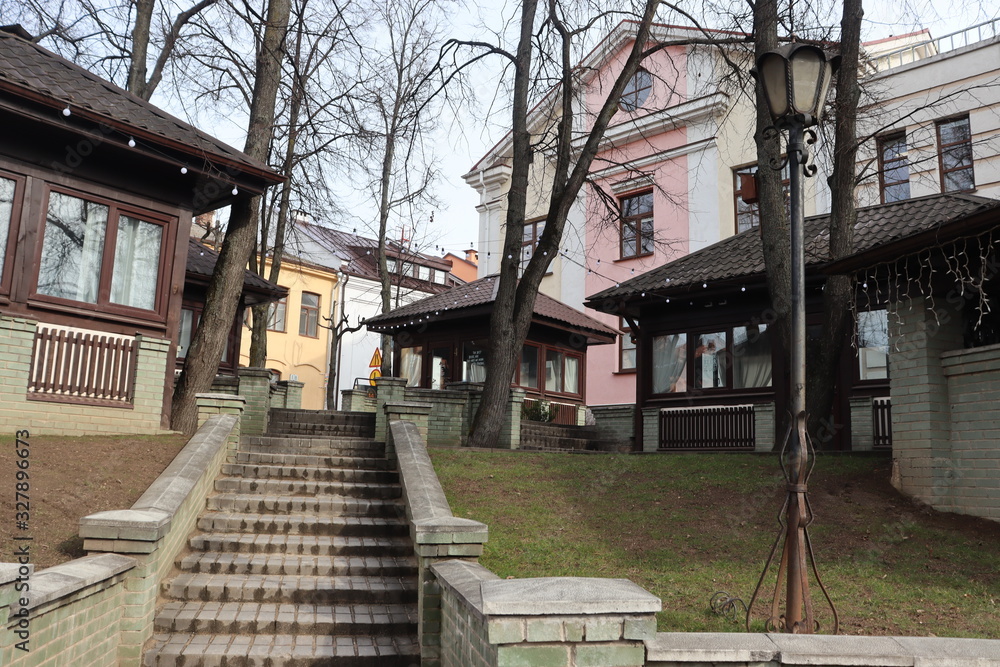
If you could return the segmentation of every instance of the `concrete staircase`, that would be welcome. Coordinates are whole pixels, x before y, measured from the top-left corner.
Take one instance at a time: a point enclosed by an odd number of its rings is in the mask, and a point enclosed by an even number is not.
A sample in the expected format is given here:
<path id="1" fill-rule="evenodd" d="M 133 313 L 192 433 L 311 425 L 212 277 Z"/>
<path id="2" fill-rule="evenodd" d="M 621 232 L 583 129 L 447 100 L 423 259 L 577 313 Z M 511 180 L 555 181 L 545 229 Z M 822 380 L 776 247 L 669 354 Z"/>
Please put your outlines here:
<path id="1" fill-rule="evenodd" d="M 384 456 L 384 446 L 373 443 L 374 416 L 346 413 L 273 410 L 267 436 L 245 436 L 234 461 L 225 464 L 187 551 L 176 562 L 180 572 L 164 584 L 152 642 L 144 656 L 144 666 L 259 666 L 408 667 L 420 664 L 416 635 L 416 565 L 401 502 L 398 476 Z"/>
<path id="2" fill-rule="evenodd" d="M 520 448 L 524 450 L 592 452 L 601 452 L 630 451 L 631 447 L 627 440 L 618 441 L 605 438 L 595 426 L 574 426 L 522 420 L 520 430 Z"/>

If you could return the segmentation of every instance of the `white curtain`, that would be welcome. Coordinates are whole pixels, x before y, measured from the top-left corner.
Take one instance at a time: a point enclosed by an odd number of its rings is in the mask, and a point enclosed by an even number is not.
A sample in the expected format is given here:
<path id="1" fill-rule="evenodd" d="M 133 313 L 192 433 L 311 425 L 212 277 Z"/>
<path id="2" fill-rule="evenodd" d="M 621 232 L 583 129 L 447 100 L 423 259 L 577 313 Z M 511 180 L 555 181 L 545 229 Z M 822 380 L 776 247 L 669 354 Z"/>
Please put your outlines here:
<path id="1" fill-rule="evenodd" d="M 9 232 L 10 222 L 12 216 L 13 204 L 16 182 L 12 180 L 4 178 L 0 178 L 0 276 L 2 276 Z"/>
<path id="2" fill-rule="evenodd" d="M 686 391 L 686 334 L 679 333 L 654 337 L 652 342 L 653 362 L 653 393 L 681 392 Z"/>
<path id="3" fill-rule="evenodd" d="M 736 388 L 754 388 L 771 386 L 772 380 L 772 369 L 771 342 L 770 333 L 764 323 L 753 327 L 735 327 L 734 332 L 733 361 L 734 365 L 734 383 Z"/>
<path id="4" fill-rule="evenodd" d="M 162 232 L 161 226 L 122 215 L 118 219 L 114 267 L 112 277 L 111 302 L 151 310 L 155 309 L 155 302 Z"/>
<path id="5" fill-rule="evenodd" d="M 50 195 L 39 270 L 38 289 L 42 294 L 89 303 L 97 302 L 108 213 L 109 207 L 53 191 Z"/>
<path id="6" fill-rule="evenodd" d="M 566 355 L 565 363 L 564 392 L 576 394 L 579 393 L 579 360 L 575 357 Z"/>
<path id="7" fill-rule="evenodd" d="M 401 348 L 401 369 L 403 377 L 407 378 L 407 387 L 418 387 L 421 379 L 421 371 L 422 347 Z"/>

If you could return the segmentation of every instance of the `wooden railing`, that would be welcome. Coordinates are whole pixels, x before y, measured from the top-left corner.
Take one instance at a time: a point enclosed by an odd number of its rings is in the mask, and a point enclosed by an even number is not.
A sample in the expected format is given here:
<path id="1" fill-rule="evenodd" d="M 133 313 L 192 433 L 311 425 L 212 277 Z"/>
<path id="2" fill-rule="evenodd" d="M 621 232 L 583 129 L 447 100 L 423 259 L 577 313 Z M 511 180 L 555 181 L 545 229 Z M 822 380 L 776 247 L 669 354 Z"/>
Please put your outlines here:
<path id="1" fill-rule="evenodd" d="M 564 425 L 577 425 L 577 416 L 578 406 L 574 404 L 559 403 L 548 401 L 541 401 L 548 405 L 549 414 L 553 417 L 549 421 L 549 423 Z M 525 398 L 524 405 L 534 405 L 540 402 L 536 399 Z"/>
<path id="2" fill-rule="evenodd" d="M 660 410 L 660 437 L 659 450 L 753 450 L 755 446 L 755 422 L 753 405 L 739 405 L 684 408 L 668 408 Z"/>
<path id="3" fill-rule="evenodd" d="M 891 402 L 888 397 L 873 399 L 873 446 L 877 449 L 891 449 L 892 445 Z"/>
<path id="4" fill-rule="evenodd" d="M 109 406 L 130 407 L 133 401 L 137 355 L 136 338 L 40 324 L 35 335 L 27 395 L 28 399 Z"/>

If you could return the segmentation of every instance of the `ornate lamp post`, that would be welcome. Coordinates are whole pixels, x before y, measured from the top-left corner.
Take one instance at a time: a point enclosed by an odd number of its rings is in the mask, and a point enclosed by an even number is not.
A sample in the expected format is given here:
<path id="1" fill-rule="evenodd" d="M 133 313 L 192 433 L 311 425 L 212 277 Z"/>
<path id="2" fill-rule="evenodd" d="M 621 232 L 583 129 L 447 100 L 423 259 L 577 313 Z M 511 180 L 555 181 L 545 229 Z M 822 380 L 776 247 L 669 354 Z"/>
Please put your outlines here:
<path id="1" fill-rule="evenodd" d="M 807 432 L 805 381 L 805 295 L 804 258 L 804 177 L 815 175 L 816 167 L 810 163 L 807 145 L 815 142 L 815 132 L 808 128 L 818 122 L 822 113 L 828 87 L 840 58 L 829 60 L 820 48 L 803 44 L 789 44 L 761 55 L 752 73 L 759 82 L 774 124 L 770 132 L 788 131 L 787 156 L 790 170 L 791 302 L 791 385 L 790 408 L 792 420 L 781 453 L 781 465 L 785 477 L 787 496 L 778 522 L 782 525 L 748 608 L 746 624 L 749 630 L 750 613 L 783 536 L 784 542 L 767 629 L 796 633 L 813 633 L 817 628 L 809 586 L 810 566 L 834 614 L 834 634 L 838 628 L 837 613 L 816 571 L 807 529 L 813 518 L 807 495 L 807 484 L 814 460 L 814 451 Z M 782 583 L 786 579 L 785 614 L 779 612 Z M 784 165 L 771 165 L 779 169 Z"/>

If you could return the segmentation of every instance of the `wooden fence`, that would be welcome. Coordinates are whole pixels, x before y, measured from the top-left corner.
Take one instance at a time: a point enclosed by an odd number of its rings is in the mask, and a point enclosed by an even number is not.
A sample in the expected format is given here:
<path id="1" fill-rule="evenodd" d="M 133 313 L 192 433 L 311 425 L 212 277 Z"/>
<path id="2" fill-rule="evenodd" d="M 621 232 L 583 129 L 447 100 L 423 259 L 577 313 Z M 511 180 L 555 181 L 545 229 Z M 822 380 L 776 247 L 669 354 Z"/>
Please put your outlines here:
<path id="1" fill-rule="evenodd" d="M 135 338 L 39 324 L 35 337 L 27 394 L 28 399 L 97 405 L 130 407 L 133 399 L 137 356 L 137 346 Z"/>
<path id="2" fill-rule="evenodd" d="M 755 422 L 753 405 L 739 405 L 684 408 L 669 408 L 660 410 L 660 450 L 753 450 L 755 446 Z"/>

